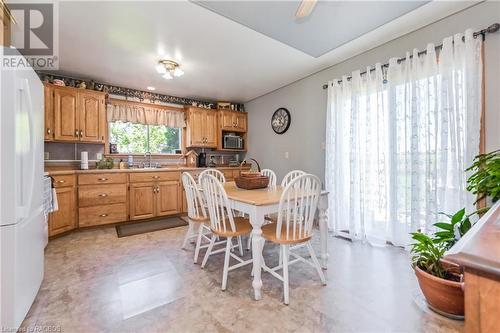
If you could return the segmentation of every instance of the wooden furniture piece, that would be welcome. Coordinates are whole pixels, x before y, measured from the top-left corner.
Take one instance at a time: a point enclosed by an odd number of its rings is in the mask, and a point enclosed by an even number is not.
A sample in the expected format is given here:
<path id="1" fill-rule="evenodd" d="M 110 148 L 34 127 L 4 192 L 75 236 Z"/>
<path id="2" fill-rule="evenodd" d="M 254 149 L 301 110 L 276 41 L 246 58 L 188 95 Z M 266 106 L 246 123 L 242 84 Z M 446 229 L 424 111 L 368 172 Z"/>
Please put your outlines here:
<path id="1" fill-rule="evenodd" d="M 223 110 L 219 110 L 219 120 L 221 129 L 225 131 L 234 132 L 247 132 L 247 113 L 243 112 L 235 111 Z"/>
<path id="2" fill-rule="evenodd" d="M 77 219 L 76 210 L 76 192 L 75 183 L 76 185 L 75 175 L 67 175 L 52 176 L 58 202 L 58 210 L 49 214 L 48 227 L 48 235 L 50 237 L 75 229 L 77 225 L 76 223 Z"/>
<path id="3" fill-rule="evenodd" d="M 203 269 L 206 264 L 208 257 L 212 254 L 217 252 L 213 250 L 217 237 L 222 237 L 226 238 L 225 256 L 221 289 L 226 291 L 228 274 L 229 271 L 252 263 L 252 260 L 244 260 L 232 253 L 231 254 L 233 237 L 237 237 L 240 254 L 243 257 L 243 250 L 241 240 L 241 236 L 250 234 L 252 228 L 248 219 L 243 217 L 234 217 L 232 208 L 226 194 L 223 184 L 214 176 L 206 173 L 199 178 L 203 189 L 203 193 L 207 204 L 210 218 L 210 227 L 212 234 L 209 245 L 201 266 Z M 235 265 L 229 266 L 230 256 L 239 262 Z"/>
<path id="4" fill-rule="evenodd" d="M 78 177 L 78 186 L 79 226 L 83 227 L 100 225 L 121 222 L 127 220 L 128 213 L 127 206 L 127 175 L 124 173 L 93 173 L 91 174 L 80 174 Z"/>
<path id="5" fill-rule="evenodd" d="M 99 143 L 104 143 L 107 131 L 106 127 L 105 110 L 105 93 L 96 91 L 66 87 L 57 86 L 46 83 L 44 85 L 45 109 L 45 141 L 52 141 L 76 142 Z"/>
<path id="6" fill-rule="evenodd" d="M 326 280 L 319 263 L 311 243 L 313 228 L 313 222 L 321 191 L 321 183 L 318 177 L 308 174 L 294 178 L 287 186 L 282 193 L 279 204 L 277 222 L 268 224 L 262 227 L 262 236 L 267 240 L 280 245 L 280 259 L 279 263 L 276 267 L 270 268 L 265 265 L 263 259 L 262 268 L 283 282 L 284 294 L 284 303 L 289 305 L 289 265 L 300 261 L 310 264 L 317 272 L 323 284 L 326 285 Z M 310 255 L 312 262 L 291 251 L 294 246 L 306 246 Z M 283 277 L 276 272 L 281 269 L 283 270 Z M 289 255 L 291 255 L 296 259 L 289 261 Z"/>
<path id="7" fill-rule="evenodd" d="M 11 14 L 4 1 L 0 1 L 0 20 L 2 24 L 1 26 L 0 41 L 0 45 L 2 45 L 8 47 L 11 45 L 11 24 L 12 22 L 11 18 Z"/>
<path id="8" fill-rule="evenodd" d="M 500 309 L 500 200 L 447 252 L 445 259 L 463 266 L 465 270 L 464 279 L 465 315 L 465 333 L 477 333 L 500 332 L 500 321 L 498 317 Z"/>
<path id="9" fill-rule="evenodd" d="M 269 179 L 268 187 L 272 187 L 276 186 L 277 177 L 274 171 L 270 169 L 264 169 L 260 171 L 263 176 L 267 176 Z"/>
<path id="10" fill-rule="evenodd" d="M 183 172 L 181 177 L 187 200 L 189 225 L 182 246 L 185 250 L 190 239 L 196 238 L 196 243 L 193 263 L 197 263 L 200 248 L 207 248 L 209 245 L 201 245 L 202 239 L 209 241 L 211 240 L 206 236 L 205 232 L 211 233 L 210 227 L 208 226 L 210 222 L 208 215 L 206 211 L 202 196 L 198 188 L 198 185 L 192 176 L 187 172 Z"/>
<path id="11" fill-rule="evenodd" d="M 182 208 L 180 182 L 180 172 L 168 171 L 170 172 L 154 172 L 132 173 L 129 176 L 130 185 L 129 220 L 137 220 L 156 217 L 176 214 L 180 213 Z"/>
<path id="12" fill-rule="evenodd" d="M 261 292 L 262 284 L 261 275 L 262 253 L 264 242 L 262 235 L 262 226 L 264 222 L 264 216 L 270 214 L 275 213 L 279 211 L 279 203 L 283 189 L 280 185 L 273 188 L 269 188 L 253 190 L 246 190 L 237 188 L 234 182 L 227 182 L 224 186 L 230 207 L 235 210 L 248 214 L 252 228 L 252 245 L 253 273 L 253 280 L 252 285 L 254 289 L 254 296 L 256 300 L 261 299 Z M 326 210 L 328 209 L 328 192 L 322 191 L 317 206 L 319 217 L 320 243 L 321 252 L 320 257 L 320 263 L 323 269 L 327 268 L 328 253 L 327 244 L 328 235 Z"/>
<path id="13" fill-rule="evenodd" d="M 186 120 L 187 125 L 186 130 L 186 147 L 216 148 L 218 143 L 217 134 L 217 111 L 213 110 L 194 107 L 186 107 Z"/>

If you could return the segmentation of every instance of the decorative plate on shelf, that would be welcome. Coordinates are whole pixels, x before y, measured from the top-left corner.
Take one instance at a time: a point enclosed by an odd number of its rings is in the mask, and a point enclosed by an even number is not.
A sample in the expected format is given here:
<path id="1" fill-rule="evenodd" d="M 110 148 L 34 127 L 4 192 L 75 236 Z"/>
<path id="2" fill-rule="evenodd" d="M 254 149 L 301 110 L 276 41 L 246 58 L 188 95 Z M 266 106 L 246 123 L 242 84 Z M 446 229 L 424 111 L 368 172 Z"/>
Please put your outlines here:
<path id="1" fill-rule="evenodd" d="M 291 119 L 290 112 L 285 108 L 278 108 L 274 113 L 271 120 L 271 125 L 274 132 L 278 134 L 282 134 L 286 132 L 288 129 L 290 125 Z"/>

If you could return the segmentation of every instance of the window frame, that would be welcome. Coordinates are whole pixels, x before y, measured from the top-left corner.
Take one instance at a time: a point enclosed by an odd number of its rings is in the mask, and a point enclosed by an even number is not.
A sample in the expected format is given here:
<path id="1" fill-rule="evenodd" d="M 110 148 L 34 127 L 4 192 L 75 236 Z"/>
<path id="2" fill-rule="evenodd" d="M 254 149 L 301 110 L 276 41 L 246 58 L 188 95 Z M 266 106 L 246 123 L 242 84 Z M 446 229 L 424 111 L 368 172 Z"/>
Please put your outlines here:
<path id="1" fill-rule="evenodd" d="M 109 146 L 110 148 L 110 139 L 109 134 L 110 130 L 111 122 L 106 121 L 105 148 L 103 156 L 108 157 L 114 157 L 119 158 L 131 156 L 136 157 L 144 157 L 146 153 L 110 153 Z M 179 158 L 185 155 L 186 151 L 185 141 L 186 137 L 186 128 L 180 128 L 181 131 L 180 135 L 181 143 L 180 148 L 181 152 L 180 154 L 162 153 L 151 153 L 151 156 L 160 158 L 169 157 L 175 157 Z M 149 124 L 148 126 L 148 130 L 147 135 L 149 140 Z M 149 147 L 149 142 L 148 140 L 148 149 Z"/>

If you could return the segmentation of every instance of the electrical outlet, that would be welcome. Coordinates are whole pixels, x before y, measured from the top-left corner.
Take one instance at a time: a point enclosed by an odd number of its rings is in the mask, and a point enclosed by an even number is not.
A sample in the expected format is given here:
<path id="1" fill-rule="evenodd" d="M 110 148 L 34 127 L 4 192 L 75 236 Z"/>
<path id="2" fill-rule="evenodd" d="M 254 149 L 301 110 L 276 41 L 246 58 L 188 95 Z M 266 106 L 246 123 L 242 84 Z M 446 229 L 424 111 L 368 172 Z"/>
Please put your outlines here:
<path id="1" fill-rule="evenodd" d="M 97 153 L 96 155 L 96 159 L 99 160 L 103 159 L 102 158 L 102 153 Z"/>
<path id="2" fill-rule="evenodd" d="M 285 152 L 285 156 L 284 154 L 285 159 L 289 159 L 289 152 Z"/>
<path id="3" fill-rule="evenodd" d="M 44 152 L 44 160 L 49 160 L 50 156 L 49 152 Z"/>

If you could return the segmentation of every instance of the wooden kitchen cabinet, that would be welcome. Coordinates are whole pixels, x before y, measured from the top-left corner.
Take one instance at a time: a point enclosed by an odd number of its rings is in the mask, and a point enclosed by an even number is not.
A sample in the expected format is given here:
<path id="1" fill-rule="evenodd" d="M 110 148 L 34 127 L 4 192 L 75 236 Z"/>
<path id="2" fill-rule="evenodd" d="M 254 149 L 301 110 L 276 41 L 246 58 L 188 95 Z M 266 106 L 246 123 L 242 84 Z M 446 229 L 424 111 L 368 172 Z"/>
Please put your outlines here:
<path id="1" fill-rule="evenodd" d="M 180 183 L 177 181 L 167 181 L 163 182 L 157 182 L 156 203 L 156 216 L 163 216 L 168 215 L 177 214 L 181 212 L 180 187 Z"/>
<path id="2" fill-rule="evenodd" d="M 105 114 L 105 94 L 101 92 L 80 89 L 68 87 L 62 87 L 46 84 L 45 87 L 45 112 L 46 132 L 45 139 L 48 140 L 78 142 L 101 143 L 105 142 L 106 129 Z M 48 135 L 50 131 L 53 131 L 53 138 Z M 53 126 L 53 130 L 49 127 Z"/>
<path id="3" fill-rule="evenodd" d="M 0 41 L 0 45 L 6 46 L 7 47 L 11 45 L 11 23 L 10 12 L 4 3 L 2 1 L 2 6 L 0 6 L 0 20 L 2 24 L 1 26 Z"/>
<path id="4" fill-rule="evenodd" d="M 130 220 L 136 220 L 148 218 L 152 218 L 156 216 L 156 212 L 155 208 L 156 204 L 155 198 L 156 198 L 156 183 L 135 183 L 130 185 L 130 208 L 129 206 L 130 214 Z"/>
<path id="5" fill-rule="evenodd" d="M 76 90 L 63 89 L 63 88 L 53 86 L 53 106 L 54 128 L 54 139 L 60 141 L 78 141 L 79 135 L 78 123 L 77 94 Z"/>
<path id="6" fill-rule="evenodd" d="M 247 114 L 242 112 L 223 110 L 219 110 L 219 118 L 221 129 L 225 131 L 243 132 L 247 132 Z"/>
<path id="7" fill-rule="evenodd" d="M 76 228 L 76 189 L 73 187 L 61 187 L 56 189 L 59 210 L 49 214 L 49 219 L 48 223 L 49 227 L 49 236 L 54 236 L 61 233 L 72 230 Z"/>
<path id="8" fill-rule="evenodd" d="M 217 148 L 217 112 L 213 110 L 191 107 L 187 107 L 187 129 L 186 140 L 187 138 L 186 147 L 193 147 Z"/>
<path id="9" fill-rule="evenodd" d="M 102 125 L 102 120 L 105 115 L 104 108 L 104 96 L 101 94 L 97 94 L 93 92 L 78 92 L 79 120 L 79 133 L 80 135 L 79 140 L 87 142 L 104 142 L 104 129 Z"/>
<path id="10" fill-rule="evenodd" d="M 44 84 L 44 124 L 45 122 L 44 137 L 45 141 L 52 141 L 54 138 L 54 92 L 52 86 L 48 84 Z"/>

